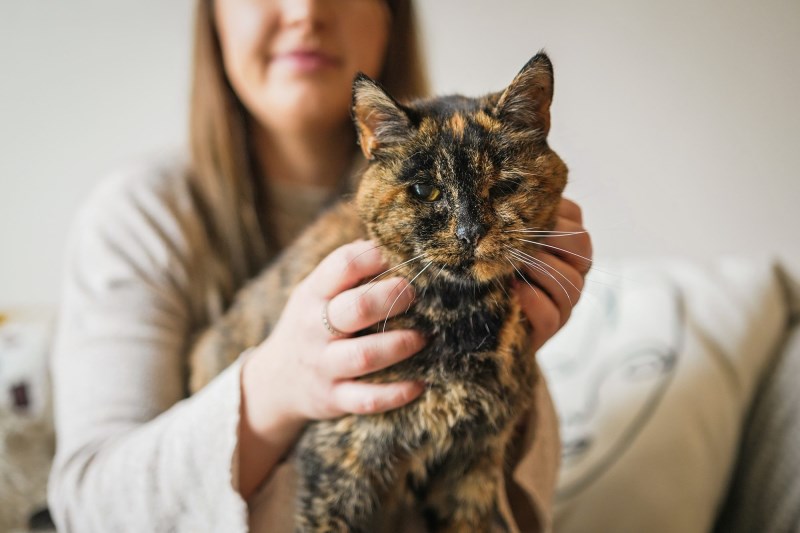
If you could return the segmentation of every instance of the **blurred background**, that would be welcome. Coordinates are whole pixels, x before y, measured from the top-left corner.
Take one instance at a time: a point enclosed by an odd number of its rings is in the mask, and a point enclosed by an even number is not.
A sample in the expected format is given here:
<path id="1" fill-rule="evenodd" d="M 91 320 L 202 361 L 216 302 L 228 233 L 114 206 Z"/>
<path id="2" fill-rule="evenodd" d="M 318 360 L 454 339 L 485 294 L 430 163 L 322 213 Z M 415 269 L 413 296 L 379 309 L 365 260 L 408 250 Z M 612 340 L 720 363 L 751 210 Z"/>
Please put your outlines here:
<path id="1" fill-rule="evenodd" d="M 795 0 L 706 0 L 577 2 L 437 0 L 418 4 L 434 89 L 438 92 L 482 93 L 503 88 L 532 54 L 544 47 L 555 63 L 556 85 L 551 143 L 572 169 L 566 195 L 581 202 L 599 259 L 636 256 L 677 256 L 703 260 L 725 255 L 776 255 L 795 265 L 800 264 L 800 58 L 800 3 Z M 183 145 L 186 132 L 193 2 L 189 0 L 59 0 L 3 0 L 0 4 L 0 309 L 27 307 L 51 308 L 57 303 L 64 242 L 72 218 L 92 186 L 119 167 L 154 152 Z"/>

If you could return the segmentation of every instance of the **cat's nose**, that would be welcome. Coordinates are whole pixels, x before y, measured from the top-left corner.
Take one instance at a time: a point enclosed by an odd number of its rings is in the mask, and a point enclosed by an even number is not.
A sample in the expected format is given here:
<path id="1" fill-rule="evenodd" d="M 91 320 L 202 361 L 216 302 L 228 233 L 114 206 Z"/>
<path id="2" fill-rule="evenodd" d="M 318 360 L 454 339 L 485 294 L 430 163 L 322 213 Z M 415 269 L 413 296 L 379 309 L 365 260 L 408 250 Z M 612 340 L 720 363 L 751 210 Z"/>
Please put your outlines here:
<path id="1" fill-rule="evenodd" d="M 464 223 L 458 224 L 456 231 L 456 238 L 465 245 L 472 247 L 475 247 L 480 239 L 485 235 L 488 229 L 486 225 L 479 222 L 472 221 Z"/>

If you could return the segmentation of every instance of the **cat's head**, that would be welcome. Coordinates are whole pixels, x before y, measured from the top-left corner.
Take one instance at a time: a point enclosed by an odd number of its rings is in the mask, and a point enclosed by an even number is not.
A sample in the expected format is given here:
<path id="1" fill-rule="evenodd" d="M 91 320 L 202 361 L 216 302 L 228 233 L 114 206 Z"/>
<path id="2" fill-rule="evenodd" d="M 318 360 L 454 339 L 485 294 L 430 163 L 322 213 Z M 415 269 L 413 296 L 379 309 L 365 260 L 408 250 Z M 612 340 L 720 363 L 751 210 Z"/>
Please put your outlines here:
<path id="1" fill-rule="evenodd" d="M 372 238 L 384 247 L 385 253 L 394 262 L 410 261 L 417 271 L 428 264 L 428 272 L 454 281 L 485 283 L 515 272 L 512 263 L 519 264 L 512 249 L 531 250 L 522 239 L 532 240 L 533 230 L 552 230 L 559 198 L 566 183 L 567 167 L 547 144 L 553 88 L 553 70 L 549 58 L 541 52 L 530 60 L 504 91 L 479 98 L 451 96 L 399 103 L 370 78 L 359 74 L 354 83 L 353 116 L 358 131 L 360 145 L 369 164 L 362 177 L 357 196 L 357 206 Z"/>

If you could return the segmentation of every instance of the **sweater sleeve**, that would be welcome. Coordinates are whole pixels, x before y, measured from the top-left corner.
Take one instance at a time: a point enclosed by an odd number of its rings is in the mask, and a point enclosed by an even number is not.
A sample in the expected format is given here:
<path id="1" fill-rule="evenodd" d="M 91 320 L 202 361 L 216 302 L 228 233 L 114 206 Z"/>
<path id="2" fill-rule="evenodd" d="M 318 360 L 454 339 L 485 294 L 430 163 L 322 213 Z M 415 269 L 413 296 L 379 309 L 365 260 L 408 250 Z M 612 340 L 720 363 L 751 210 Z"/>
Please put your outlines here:
<path id="1" fill-rule="evenodd" d="M 506 494 L 501 494 L 500 501 L 509 505 L 509 511 L 521 532 L 552 532 L 553 524 L 552 508 L 560 465 L 561 448 L 557 416 L 547 384 L 541 371 L 537 366 L 538 383 L 535 389 L 533 407 L 523 422 L 522 431 L 515 443 L 517 450 L 511 475 L 503 489 Z"/>
<path id="2" fill-rule="evenodd" d="M 101 188 L 84 207 L 74 225 L 68 251 L 58 329 L 52 360 L 57 449 L 49 486 L 49 504 L 59 532 L 247 531 L 248 509 L 237 490 L 237 436 L 240 395 L 240 361 L 232 365 L 197 395 L 184 400 L 185 356 L 191 325 L 187 279 L 191 278 L 181 234 L 181 224 L 157 193 L 131 193 L 143 187 L 115 180 Z"/>

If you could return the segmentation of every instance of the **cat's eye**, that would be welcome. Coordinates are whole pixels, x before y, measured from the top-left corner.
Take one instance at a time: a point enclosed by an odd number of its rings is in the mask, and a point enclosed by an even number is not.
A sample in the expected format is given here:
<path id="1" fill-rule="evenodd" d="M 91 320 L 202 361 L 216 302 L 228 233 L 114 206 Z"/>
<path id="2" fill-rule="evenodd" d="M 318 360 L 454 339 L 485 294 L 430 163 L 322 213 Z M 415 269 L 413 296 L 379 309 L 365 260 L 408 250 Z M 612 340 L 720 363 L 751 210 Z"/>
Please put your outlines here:
<path id="1" fill-rule="evenodd" d="M 509 179 L 504 179 L 499 181 L 492 186 L 489 191 L 490 198 L 496 199 L 511 195 L 517 192 L 522 182 L 521 178 L 511 178 Z"/>
<path id="2" fill-rule="evenodd" d="M 438 188 L 432 185 L 421 183 L 416 184 L 412 185 L 410 189 L 413 195 L 419 199 L 428 202 L 435 202 L 441 197 L 441 190 Z"/>

